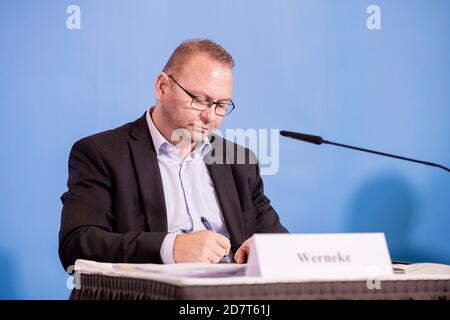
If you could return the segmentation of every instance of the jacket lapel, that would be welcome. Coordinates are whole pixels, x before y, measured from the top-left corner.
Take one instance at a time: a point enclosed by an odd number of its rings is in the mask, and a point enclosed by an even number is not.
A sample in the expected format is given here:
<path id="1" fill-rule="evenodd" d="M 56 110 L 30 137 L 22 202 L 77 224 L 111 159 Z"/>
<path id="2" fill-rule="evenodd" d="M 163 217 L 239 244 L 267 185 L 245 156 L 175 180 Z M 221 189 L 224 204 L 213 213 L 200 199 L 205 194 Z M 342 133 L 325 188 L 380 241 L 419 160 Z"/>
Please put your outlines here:
<path id="1" fill-rule="evenodd" d="M 213 147 L 207 155 L 208 161 L 207 167 L 216 192 L 225 222 L 231 239 L 232 248 L 235 252 L 244 240 L 243 220 L 241 210 L 239 198 L 230 165 L 226 163 L 226 153 L 221 155 L 214 154 L 216 159 L 221 158 L 223 162 L 222 163 L 218 163 L 211 161 L 211 153 L 223 150 L 222 146 L 215 151 L 214 150 L 218 144 L 223 144 L 224 140 L 214 135 Z"/>
<path id="2" fill-rule="evenodd" d="M 149 229 L 153 232 L 167 232 L 167 216 L 165 202 L 164 191 L 157 159 L 157 155 L 148 128 L 145 113 L 142 117 L 132 123 L 132 127 L 130 133 L 131 138 L 129 141 L 129 145 L 142 198 L 145 212 Z"/>

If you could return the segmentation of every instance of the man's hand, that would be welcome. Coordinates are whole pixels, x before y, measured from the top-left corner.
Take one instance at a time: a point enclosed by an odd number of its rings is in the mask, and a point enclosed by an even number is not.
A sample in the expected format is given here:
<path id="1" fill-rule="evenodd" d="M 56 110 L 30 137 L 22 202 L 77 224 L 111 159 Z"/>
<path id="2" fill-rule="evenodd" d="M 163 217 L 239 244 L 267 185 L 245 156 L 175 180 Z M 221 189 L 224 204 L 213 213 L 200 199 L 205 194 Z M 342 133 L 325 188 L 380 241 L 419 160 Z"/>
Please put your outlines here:
<path id="1" fill-rule="evenodd" d="M 191 262 L 218 263 L 224 255 L 230 254 L 229 253 L 231 245 L 229 239 L 222 235 L 208 230 L 204 230 L 186 234 L 180 234 L 176 236 L 173 248 L 173 258 L 176 263 Z"/>
<path id="2" fill-rule="evenodd" d="M 246 242 L 245 240 L 236 252 L 234 256 L 234 260 L 238 263 L 246 263 L 247 261 L 250 250 L 250 246 L 253 239 L 253 237 L 251 237 L 246 240 Z"/>

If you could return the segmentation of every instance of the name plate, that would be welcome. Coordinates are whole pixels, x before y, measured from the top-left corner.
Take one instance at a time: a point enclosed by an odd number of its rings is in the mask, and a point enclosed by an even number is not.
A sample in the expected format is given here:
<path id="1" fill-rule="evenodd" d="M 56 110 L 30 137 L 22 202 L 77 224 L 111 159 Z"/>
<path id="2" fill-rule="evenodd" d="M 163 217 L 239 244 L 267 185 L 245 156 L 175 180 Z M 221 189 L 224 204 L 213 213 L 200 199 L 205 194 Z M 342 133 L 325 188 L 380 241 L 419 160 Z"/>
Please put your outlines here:
<path id="1" fill-rule="evenodd" d="M 260 276 L 266 278 L 284 278 L 304 280 L 338 279 L 351 279 L 362 278 L 367 279 L 375 277 L 394 275 L 384 233 L 342 233 L 340 234 L 255 234 L 250 249 L 246 272 L 246 276 Z"/>

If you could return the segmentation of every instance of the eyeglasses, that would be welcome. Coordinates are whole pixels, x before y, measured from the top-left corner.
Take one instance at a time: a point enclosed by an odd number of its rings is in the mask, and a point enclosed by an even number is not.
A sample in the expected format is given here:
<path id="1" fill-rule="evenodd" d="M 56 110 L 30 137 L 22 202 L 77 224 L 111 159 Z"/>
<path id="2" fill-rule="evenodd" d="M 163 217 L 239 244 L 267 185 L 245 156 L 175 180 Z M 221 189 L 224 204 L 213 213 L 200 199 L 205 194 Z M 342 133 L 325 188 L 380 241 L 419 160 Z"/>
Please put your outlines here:
<path id="1" fill-rule="evenodd" d="M 172 80 L 188 95 L 192 98 L 191 105 L 192 108 L 199 111 L 204 111 L 210 108 L 215 105 L 215 113 L 220 116 L 225 116 L 230 114 L 234 110 L 235 106 L 232 100 L 224 102 L 216 102 L 206 97 L 200 96 L 196 96 L 191 93 L 184 88 L 174 79 L 172 75 L 167 76 Z"/>

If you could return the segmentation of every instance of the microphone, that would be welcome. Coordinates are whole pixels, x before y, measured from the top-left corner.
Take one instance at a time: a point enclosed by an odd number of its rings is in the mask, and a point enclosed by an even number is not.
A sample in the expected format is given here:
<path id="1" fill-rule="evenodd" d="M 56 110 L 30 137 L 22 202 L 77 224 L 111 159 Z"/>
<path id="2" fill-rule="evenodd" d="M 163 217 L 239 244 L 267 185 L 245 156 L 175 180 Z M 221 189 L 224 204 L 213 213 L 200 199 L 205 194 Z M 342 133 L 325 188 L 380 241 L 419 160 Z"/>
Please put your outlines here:
<path id="1" fill-rule="evenodd" d="M 318 145 L 324 144 L 328 144 L 346 148 L 361 151 L 379 155 L 408 161 L 422 164 L 435 167 L 440 168 L 450 173 L 450 169 L 442 165 L 426 161 L 419 160 L 405 157 L 387 153 L 353 146 L 334 142 L 326 140 L 319 136 L 282 130 L 280 131 L 280 135 L 291 138 L 311 143 Z"/>

